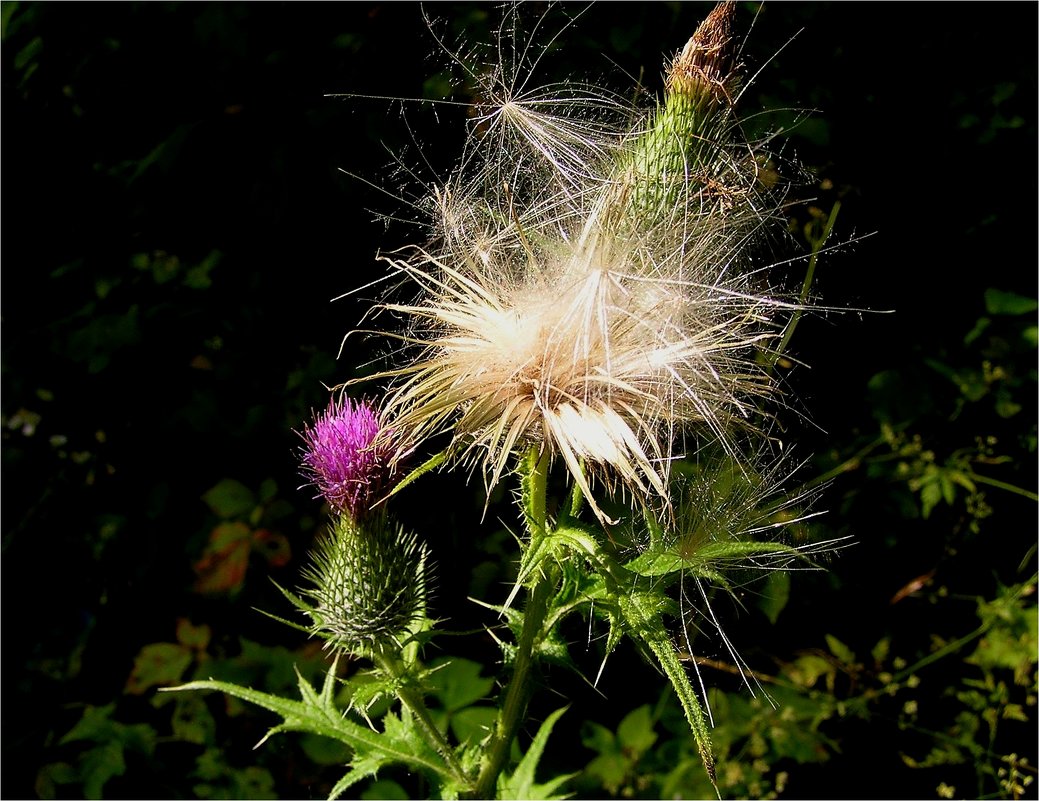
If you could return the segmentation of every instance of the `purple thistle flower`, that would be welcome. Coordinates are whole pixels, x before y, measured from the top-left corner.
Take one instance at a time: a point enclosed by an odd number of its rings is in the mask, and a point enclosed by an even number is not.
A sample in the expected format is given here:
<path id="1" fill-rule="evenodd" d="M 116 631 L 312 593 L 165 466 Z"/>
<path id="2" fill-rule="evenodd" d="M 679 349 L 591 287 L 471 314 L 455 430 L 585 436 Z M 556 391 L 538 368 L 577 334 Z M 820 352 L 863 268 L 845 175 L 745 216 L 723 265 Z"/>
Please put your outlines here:
<path id="1" fill-rule="evenodd" d="M 315 417 L 313 424 L 305 428 L 302 435 L 306 443 L 302 456 L 303 473 L 332 507 L 356 519 L 367 512 L 380 493 L 392 487 L 394 453 L 391 438 L 383 428 L 377 411 L 366 401 L 353 402 L 343 395 L 337 401 L 334 397 L 326 410 Z"/>

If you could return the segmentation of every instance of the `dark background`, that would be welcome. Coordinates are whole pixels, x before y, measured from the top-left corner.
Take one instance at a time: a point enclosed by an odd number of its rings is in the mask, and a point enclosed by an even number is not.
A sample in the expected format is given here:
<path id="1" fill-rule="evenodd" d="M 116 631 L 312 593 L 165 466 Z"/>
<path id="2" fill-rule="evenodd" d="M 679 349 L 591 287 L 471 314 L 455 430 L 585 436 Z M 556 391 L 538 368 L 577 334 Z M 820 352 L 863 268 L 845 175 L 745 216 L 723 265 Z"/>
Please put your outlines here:
<path id="1" fill-rule="evenodd" d="M 337 4 L 3 4 L 3 230 L 3 796 L 35 797 L 40 767 L 69 757 L 60 741 L 89 705 L 118 701 L 121 720 L 150 721 L 148 699 L 123 693 L 137 654 L 145 644 L 172 640 L 178 617 L 211 626 L 215 648 L 233 653 L 237 637 L 299 649 L 300 637 L 251 610 L 284 608 L 265 574 L 292 585 L 321 514 L 297 475 L 295 430 L 326 400 L 325 388 L 359 374 L 378 346 L 354 337 L 336 361 L 341 337 L 356 324 L 371 293 L 333 303 L 329 300 L 380 275 L 374 255 L 420 238 L 418 228 L 378 222 L 373 211 L 417 217 L 413 209 L 340 170 L 397 191 L 389 153 L 417 147 L 436 173 L 450 167 L 459 153 L 466 109 L 327 97 L 330 92 L 406 98 L 438 97 L 451 76 L 415 3 Z M 847 243 L 821 262 L 815 288 L 824 305 L 895 313 L 821 313 L 803 321 L 792 350 L 807 366 L 789 375 L 790 388 L 815 425 L 790 421 L 800 452 L 818 455 L 820 471 L 877 424 L 869 378 L 884 370 L 928 386 L 897 390 L 936 451 L 970 437 L 978 425 L 968 412 L 953 419 L 937 397 L 946 380 L 922 367 L 925 358 L 956 360 L 991 288 L 1036 297 L 1036 5 L 1032 3 L 774 4 L 758 15 L 745 51 L 750 72 L 769 61 L 741 102 L 744 113 L 769 108 L 762 127 L 788 120 L 787 108 L 818 110 L 788 136 L 784 152 L 817 174 L 795 191 L 825 211 L 841 199 L 834 241 Z M 949 533 L 937 524 L 910 527 L 877 488 L 844 519 L 859 474 L 835 484 L 820 504 L 836 512 L 827 525 L 860 541 L 854 557 L 836 561 L 831 578 L 796 579 L 794 596 L 779 625 L 736 635 L 754 653 L 790 653 L 830 633 L 865 648 L 881 634 L 937 625 L 887 603 L 900 586 L 941 562 L 959 593 L 984 593 L 1017 564 L 1035 533 L 1035 505 L 1014 496 L 1001 511 L 1002 529 L 957 542 L 949 562 Z M 622 91 L 639 75 L 650 92 L 660 89 L 663 59 L 681 47 L 711 5 L 610 2 L 587 9 L 543 66 L 545 81 L 588 75 Z M 438 614 L 462 608 L 474 586 L 499 592 L 489 562 L 512 559 L 509 543 L 479 538 L 482 499 L 457 476 L 436 476 L 403 512 L 422 525 L 438 563 Z M 218 592 L 198 592 L 196 570 L 215 520 L 201 495 L 227 477 L 254 489 L 271 479 L 277 491 L 254 527 L 273 530 L 292 554 L 286 561 L 252 550 L 245 579 Z M 895 745 L 878 743 L 864 727 L 846 730 L 840 758 L 798 775 L 790 794 L 901 797 L 932 792 L 935 782 L 904 771 Z M 286 744 L 248 751 L 270 721 L 240 722 L 226 748 L 227 759 L 267 760 L 282 795 L 320 794 L 322 786 Z M 191 796 L 177 745 L 173 745 L 105 787 L 108 795 Z M 448 40 L 488 41 L 498 13 L 488 5 L 430 4 Z M 613 721 L 638 702 L 623 656 L 604 690 L 624 699 L 588 714 Z M 1024 411 L 997 433 L 1010 443 L 1035 432 L 1034 353 Z M 997 469 L 1002 480 L 1035 490 L 1034 448 Z M 749 27 L 756 5 L 740 4 L 740 23 Z M 835 775 L 858 777 L 835 787 Z"/>

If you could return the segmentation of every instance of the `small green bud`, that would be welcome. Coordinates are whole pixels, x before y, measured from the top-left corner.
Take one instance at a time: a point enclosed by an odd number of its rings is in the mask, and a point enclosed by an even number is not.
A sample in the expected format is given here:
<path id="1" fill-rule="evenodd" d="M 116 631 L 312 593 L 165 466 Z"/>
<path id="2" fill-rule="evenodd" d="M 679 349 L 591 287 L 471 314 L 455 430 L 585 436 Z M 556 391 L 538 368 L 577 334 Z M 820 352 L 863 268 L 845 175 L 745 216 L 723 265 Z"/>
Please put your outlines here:
<path id="1" fill-rule="evenodd" d="M 664 100 L 631 144 L 619 166 L 617 196 L 626 208 L 622 213 L 641 221 L 641 228 L 653 221 L 663 222 L 670 219 L 676 205 L 689 203 L 696 194 L 700 196 L 695 206 L 702 211 L 709 207 L 717 194 L 731 192 L 730 164 L 732 93 L 736 80 L 733 59 L 732 23 L 735 11 L 735 3 L 721 2 L 704 21 L 668 68 Z"/>
<path id="2" fill-rule="evenodd" d="M 417 536 L 381 514 L 359 522 L 344 514 L 339 516 L 313 553 L 311 567 L 303 574 L 312 584 L 303 593 L 315 603 L 310 613 L 313 620 L 311 634 L 326 639 L 330 647 L 357 654 L 368 653 L 372 647 L 391 642 L 397 644 L 424 614 L 426 597 L 426 547 L 419 543 Z"/>

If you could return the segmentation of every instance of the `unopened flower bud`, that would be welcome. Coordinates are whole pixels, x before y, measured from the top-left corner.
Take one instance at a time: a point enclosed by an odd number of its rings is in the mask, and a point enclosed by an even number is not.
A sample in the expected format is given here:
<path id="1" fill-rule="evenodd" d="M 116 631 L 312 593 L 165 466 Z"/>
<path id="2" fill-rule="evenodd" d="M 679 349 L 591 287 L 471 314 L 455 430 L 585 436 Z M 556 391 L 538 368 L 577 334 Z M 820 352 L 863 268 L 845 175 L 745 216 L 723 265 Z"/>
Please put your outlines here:
<path id="1" fill-rule="evenodd" d="M 312 586 L 303 591 L 314 603 L 312 633 L 325 639 L 331 647 L 357 653 L 384 642 L 398 642 L 424 614 L 426 597 L 426 549 L 413 533 L 386 518 L 385 514 L 370 516 L 361 523 L 344 514 L 340 516 L 313 553 L 311 567 L 303 573 Z"/>

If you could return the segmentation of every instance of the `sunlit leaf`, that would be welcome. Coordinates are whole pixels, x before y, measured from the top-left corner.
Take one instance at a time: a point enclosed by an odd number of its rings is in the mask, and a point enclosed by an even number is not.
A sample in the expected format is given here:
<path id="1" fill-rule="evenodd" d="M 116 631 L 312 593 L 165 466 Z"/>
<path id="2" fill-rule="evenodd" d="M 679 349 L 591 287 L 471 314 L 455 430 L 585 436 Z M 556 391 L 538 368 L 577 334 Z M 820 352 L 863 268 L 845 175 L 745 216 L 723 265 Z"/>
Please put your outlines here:
<path id="1" fill-rule="evenodd" d="M 245 524 L 238 522 L 219 524 L 211 533 L 210 538 L 202 557 L 193 566 L 198 577 L 194 585 L 194 591 L 204 593 L 231 592 L 240 588 L 244 581 L 252 544 L 252 532 Z"/>
<path id="2" fill-rule="evenodd" d="M 180 644 L 197 651 L 205 651 L 208 646 L 212 633 L 211 629 L 208 625 L 204 624 L 197 626 L 193 625 L 187 618 L 179 618 L 177 622 L 176 635 L 177 640 Z"/>
<path id="3" fill-rule="evenodd" d="M 494 679 L 480 677 L 483 666 L 478 663 L 462 658 L 442 658 L 430 663 L 432 668 L 437 668 L 430 676 L 428 680 L 431 687 L 431 694 L 438 699 L 443 707 L 449 711 L 459 710 L 487 696 L 494 687 Z"/>
<path id="4" fill-rule="evenodd" d="M 184 645 L 172 643 L 152 643 L 144 646 L 135 658 L 133 668 L 124 689 L 127 694 L 140 695 L 154 687 L 173 684 L 181 680 L 184 673 L 191 664 L 193 657 L 193 651 Z"/>
<path id="5" fill-rule="evenodd" d="M 221 518 L 226 519 L 243 516 L 249 513 L 256 504 L 256 500 L 254 494 L 240 482 L 228 478 L 221 481 L 202 495 L 202 499 L 215 515 Z"/>
<path id="6" fill-rule="evenodd" d="M 1002 291 L 994 288 L 990 288 L 985 291 L 985 301 L 987 313 L 998 315 L 1019 315 L 1031 313 L 1039 307 L 1039 303 L 1036 299 L 1009 292 Z"/>
<path id="7" fill-rule="evenodd" d="M 291 548 L 288 539 L 282 534 L 264 529 L 258 529 L 253 534 L 253 547 L 264 556 L 270 566 L 275 567 L 281 567 L 287 564 L 291 559 Z"/>

